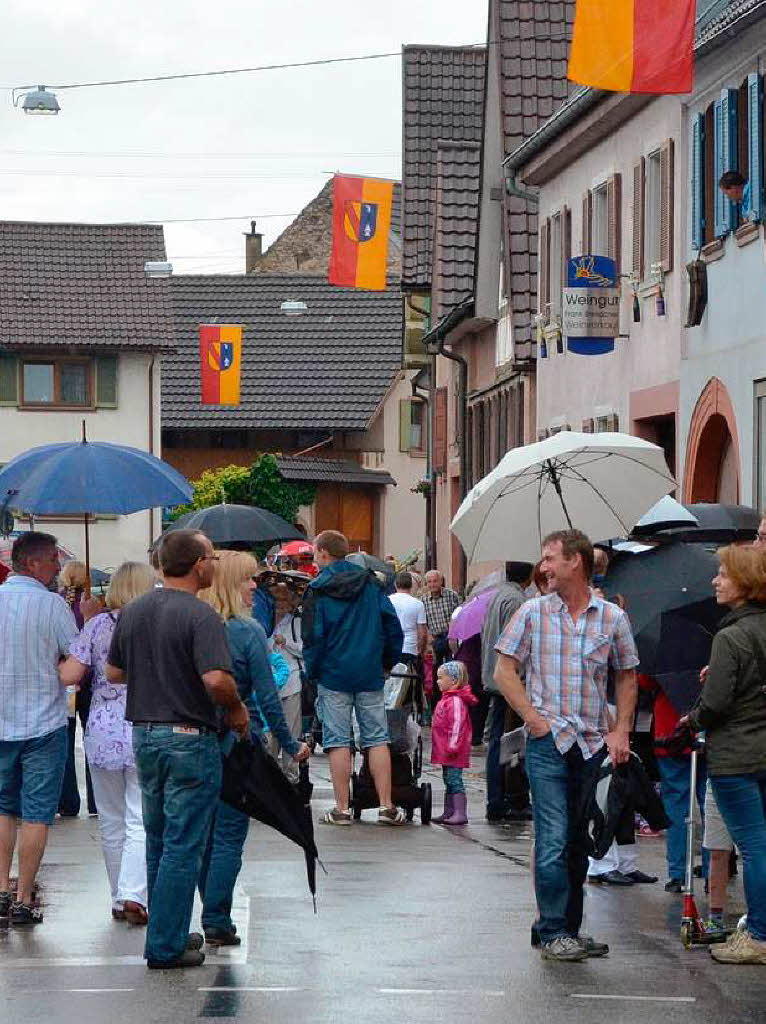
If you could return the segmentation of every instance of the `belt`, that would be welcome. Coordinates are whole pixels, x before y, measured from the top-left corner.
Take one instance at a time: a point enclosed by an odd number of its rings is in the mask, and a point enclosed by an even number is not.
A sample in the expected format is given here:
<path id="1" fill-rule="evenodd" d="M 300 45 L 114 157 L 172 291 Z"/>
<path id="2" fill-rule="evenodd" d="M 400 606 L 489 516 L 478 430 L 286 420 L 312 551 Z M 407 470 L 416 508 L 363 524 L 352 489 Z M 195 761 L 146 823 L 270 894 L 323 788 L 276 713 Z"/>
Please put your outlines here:
<path id="1" fill-rule="evenodd" d="M 133 726 L 140 726 L 149 730 L 160 728 L 171 728 L 188 731 L 192 734 L 207 735 L 218 735 L 218 730 L 208 726 L 174 721 L 173 722 L 147 721 L 133 721 Z"/>

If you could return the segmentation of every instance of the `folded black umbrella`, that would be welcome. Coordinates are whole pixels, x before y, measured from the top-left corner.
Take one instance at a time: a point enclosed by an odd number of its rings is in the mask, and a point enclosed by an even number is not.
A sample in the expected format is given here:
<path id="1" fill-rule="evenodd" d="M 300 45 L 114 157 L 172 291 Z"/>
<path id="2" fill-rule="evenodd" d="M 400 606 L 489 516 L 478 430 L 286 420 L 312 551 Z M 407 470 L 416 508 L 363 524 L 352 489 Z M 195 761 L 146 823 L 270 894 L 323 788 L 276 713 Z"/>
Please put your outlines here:
<path id="1" fill-rule="evenodd" d="M 713 637 L 725 609 L 717 605 L 712 591 L 712 580 L 719 567 L 714 554 L 701 545 L 676 541 L 639 554 L 627 553 L 616 556 L 607 573 L 605 588 L 608 596 L 620 595 L 624 598 L 640 660 L 640 671 L 654 678 L 680 713 L 687 713 L 699 694 L 699 671 L 708 663 Z"/>
<path id="2" fill-rule="evenodd" d="M 306 857 L 308 883 L 316 909 L 316 862 L 318 854 L 313 835 L 313 823 L 310 813 L 306 814 L 306 804 L 310 799 L 312 786 L 308 780 L 308 769 L 304 771 L 303 794 L 290 783 L 276 762 L 259 742 L 254 743 L 249 740 L 238 740 L 224 756 L 221 797 L 227 804 L 274 829 L 303 849 Z"/>

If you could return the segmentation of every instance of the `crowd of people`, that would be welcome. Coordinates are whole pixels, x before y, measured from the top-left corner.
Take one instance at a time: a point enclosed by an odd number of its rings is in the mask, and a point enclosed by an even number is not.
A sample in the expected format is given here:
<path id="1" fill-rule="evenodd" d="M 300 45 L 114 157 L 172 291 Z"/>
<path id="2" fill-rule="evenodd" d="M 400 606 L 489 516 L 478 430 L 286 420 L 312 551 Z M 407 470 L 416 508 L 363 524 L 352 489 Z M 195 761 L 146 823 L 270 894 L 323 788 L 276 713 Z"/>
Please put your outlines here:
<path id="1" fill-rule="evenodd" d="M 747 917 L 711 954 L 726 963 L 766 963 L 766 555 L 762 543 L 722 548 L 714 587 L 717 601 L 728 608 L 701 679 L 699 700 L 687 715 L 679 716 L 654 680 L 641 674 L 628 611 L 618 596 L 604 597 L 608 555 L 577 530 L 556 531 L 544 540 L 540 563 L 506 562 L 477 629 L 463 636 L 453 625 L 466 606 L 438 572 L 398 572 L 391 597 L 374 573 L 347 560 L 349 541 L 337 531 L 324 531 L 313 540 L 318 574 L 302 589 L 281 585 L 265 595 L 256 559 L 246 552 L 216 551 L 204 533 L 180 529 L 167 533 L 154 553 L 155 566 L 129 561 L 114 571 L 103 601 L 89 596 L 78 566 L 61 567 L 55 537 L 31 530 L 13 542 L 13 572 L 0 590 L 0 916 L 16 927 L 38 926 L 44 918 L 35 883 L 55 814 L 71 814 L 75 713 L 82 716 L 91 813 L 97 813 L 114 920 L 146 927 L 145 959 L 152 970 L 203 964 L 202 944 L 236 945 L 241 941 L 231 914 L 248 829 L 248 817 L 221 800 L 222 757 L 236 736 L 265 744 L 292 782 L 310 753 L 303 716 L 306 693 L 314 691 L 335 802 L 319 819 L 328 826 L 352 826 L 349 789 L 354 745 L 361 748 L 378 797 L 381 826 L 402 826 L 407 816 L 394 802 L 384 681 L 401 662 L 424 686 L 423 717 L 431 721 L 431 761 L 443 770 L 444 806 L 434 823 L 457 828 L 469 821 L 464 771 L 480 751 L 486 755 L 486 819 L 496 824 L 534 820 L 534 884 L 538 911 L 531 938 L 547 960 L 579 961 L 608 954 L 607 945 L 581 933 L 584 882 L 619 885 L 656 882 L 637 867 L 632 821 L 600 859 L 593 858 L 592 821 L 580 810 L 606 774 L 643 769 L 631 749 L 656 766 L 664 809 L 669 893 L 681 893 L 686 869 L 685 827 L 692 735 L 705 731 L 708 766 L 699 773 L 699 802 L 705 829 L 702 871 L 708 881 L 712 926 L 725 929 L 726 891 L 734 845 L 742 857 Z M 201 894 L 203 935 L 189 931 L 195 892 Z M 512 758 L 500 756 L 505 739 L 521 734 Z M 642 835 L 660 835 L 650 820 L 637 823 Z M 14 851 L 19 862 L 15 890 L 10 882 Z M 652 736 L 668 741 L 654 759 Z"/>

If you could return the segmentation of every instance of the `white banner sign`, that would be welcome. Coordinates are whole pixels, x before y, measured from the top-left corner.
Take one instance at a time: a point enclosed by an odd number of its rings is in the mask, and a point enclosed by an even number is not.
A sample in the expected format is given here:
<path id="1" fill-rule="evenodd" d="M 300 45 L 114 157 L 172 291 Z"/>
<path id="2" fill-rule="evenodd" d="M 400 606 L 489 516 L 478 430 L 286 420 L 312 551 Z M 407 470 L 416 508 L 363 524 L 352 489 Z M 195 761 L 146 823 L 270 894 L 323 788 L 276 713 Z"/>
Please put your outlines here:
<path id="1" fill-rule="evenodd" d="M 565 336 L 573 338 L 614 338 L 619 335 L 620 292 L 618 288 L 564 288 L 563 293 L 562 331 Z"/>

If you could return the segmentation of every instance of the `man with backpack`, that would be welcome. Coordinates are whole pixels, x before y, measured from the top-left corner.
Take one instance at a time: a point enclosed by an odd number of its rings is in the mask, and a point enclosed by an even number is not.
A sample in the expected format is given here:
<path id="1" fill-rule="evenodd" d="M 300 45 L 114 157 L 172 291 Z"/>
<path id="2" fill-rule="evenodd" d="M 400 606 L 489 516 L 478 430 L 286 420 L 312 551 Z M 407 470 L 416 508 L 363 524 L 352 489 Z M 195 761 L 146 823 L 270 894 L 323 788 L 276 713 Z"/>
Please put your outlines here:
<path id="1" fill-rule="evenodd" d="M 380 803 L 379 824 L 400 825 L 406 820 L 403 811 L 391 803 L 391 762 L 383 692 L 384 674 L 400 659 L 403 643 L 403 633 L 394 607 L 370 571 L 345 560 L 350 548 L 346 537 L 337 531 L 327 530 L 319 534 L 314 541 L 315 559 L 321 574 L 307 586 L 304 596 L 302 622 L 303 655 L 307 676 L 317 682 L 317 706 L 323 729 L 323 747 L 328 753 L 336 806 L 322 816 L 321 822 L 339 826 L 352 825 L 352 816 L 349 810 L 349 789 L 351 774 L 352 711 L 356 713 L 360 735 L 360 745 L 366 752 Z"/>

